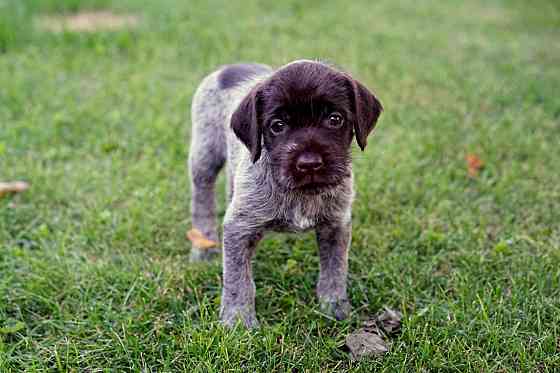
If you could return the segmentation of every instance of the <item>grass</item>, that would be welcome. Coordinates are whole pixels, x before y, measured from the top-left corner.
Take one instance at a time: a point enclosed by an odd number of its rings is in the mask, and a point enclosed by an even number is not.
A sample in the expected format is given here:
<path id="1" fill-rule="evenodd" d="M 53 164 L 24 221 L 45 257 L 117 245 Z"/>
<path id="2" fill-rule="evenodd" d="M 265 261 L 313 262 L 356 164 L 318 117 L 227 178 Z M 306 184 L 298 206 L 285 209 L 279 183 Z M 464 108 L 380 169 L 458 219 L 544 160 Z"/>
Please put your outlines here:
<path id="1" fill-rule="evenodd" d="M 87 370 L 204 371 L 244 370 L 269 371 L 560 371 L 560 107 L 560 8 L 554 1 L 409 1 L 218 1 L 32 1 L 0 1 L 0 180 L 27 180 L 33 185 L 27 193 L 0 200 L 0 371 L 82 371 Z M 353 213 L 353 244 L 350 259 L 350 293 L 355 313 L 350 320 L 338 323 L 320 316 L 314 294 L 318 265 L 313 236 L 272 235 L 260 245 L 255 264 L 257 311 L 263 328 L 256 332 L 222 330 L 217 320 L 221 265 L 189 265 L 185 231 L 190 227 L 186 167 L 190 100 L 199 80 L 218 65 L 235 61 L 258 61 L 276 66 L 302 57 L 334 60 L 376 91 L 387 109 L 365 153 L 355 152 L 357 198 Z M 386 304 L 404 312 L 403 329 L 384 358 L 352 363 L 342 348 L 345 336 Z M 78 10 L 85 6 L 141 15 L 139 28 L 114 32 L 49 34 L 33 29 L 33 16 Z M 476 178 L 468 177 L 465 156 L 471 153 L 481 158 L 486 166 Z"/>

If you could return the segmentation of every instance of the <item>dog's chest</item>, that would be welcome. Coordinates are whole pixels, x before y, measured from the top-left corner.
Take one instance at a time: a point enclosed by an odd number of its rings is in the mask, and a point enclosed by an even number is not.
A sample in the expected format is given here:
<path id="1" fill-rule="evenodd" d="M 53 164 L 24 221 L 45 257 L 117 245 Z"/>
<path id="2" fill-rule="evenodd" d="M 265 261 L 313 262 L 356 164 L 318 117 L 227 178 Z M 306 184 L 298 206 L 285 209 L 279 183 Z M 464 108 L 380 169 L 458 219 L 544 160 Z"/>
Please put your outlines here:
<path id="1" fill-rule="evenodd" d="M 291 218 L 289 221 L 291 228 L 295 230 L 306 230 L 311 228 L 315 226 L 318 222 L 319 218 L 318 214 L 314 211 L 310 211 L 310 210 L 300 205 L 299 205 L 292 211 Z"/>
<path id="2" fill-rule="evenodd" d="M 275 221 L 273 229 L 281 231 L 286 231 L 299 232 L 311 229 L 331 215 L 334 207 L 333 201 L 328 201 L 318 196 L 306 196 L 296 199 L 285 199 L 278 210 L 279 216 Z"/>

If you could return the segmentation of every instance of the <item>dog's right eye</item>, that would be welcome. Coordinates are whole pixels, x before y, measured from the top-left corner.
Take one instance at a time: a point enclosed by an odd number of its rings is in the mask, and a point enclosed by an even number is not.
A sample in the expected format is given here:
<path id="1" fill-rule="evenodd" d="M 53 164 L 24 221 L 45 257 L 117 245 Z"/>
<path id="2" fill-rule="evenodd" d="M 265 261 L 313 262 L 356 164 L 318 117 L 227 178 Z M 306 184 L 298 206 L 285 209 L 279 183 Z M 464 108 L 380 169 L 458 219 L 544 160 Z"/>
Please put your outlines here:
<path id="1" fill-rule="evenodd" d="M 287 128 L 287 124 L 281 120 L 273 120 L 270 126 L 270 130 L 274 135 L 278 135 L 284 132 Z"/>

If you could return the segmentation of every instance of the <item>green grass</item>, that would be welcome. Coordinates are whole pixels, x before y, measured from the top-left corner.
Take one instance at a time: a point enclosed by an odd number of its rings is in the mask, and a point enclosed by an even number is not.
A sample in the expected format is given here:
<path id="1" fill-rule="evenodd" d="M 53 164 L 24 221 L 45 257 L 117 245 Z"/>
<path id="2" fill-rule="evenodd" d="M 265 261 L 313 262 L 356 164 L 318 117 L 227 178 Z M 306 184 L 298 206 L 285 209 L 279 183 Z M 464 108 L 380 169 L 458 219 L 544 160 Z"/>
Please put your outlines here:
<path id="1" fill-rule="evenodd" d="M 20 1 L 0 0 L 0 180 L 27 180 L 33 185 L 27 193 L 0 200 L 0 371 L 87 370 L 292 371 L 560 371 L 560 7 L 553 1 L 325 1 L 87 1 Z M 365 153 L 355 150 L 356 200 L 353 213 L 353 242 L 350 259 L 350 293 L 355 312 L 349 321 L 337 323 L 320 316 L 314 294 L 318 263 L 313 235 L 272 235 L 260 245 L 255 263 L 257 310 L 262 326 L 258 332 L 226 331 L 218 325 L 221 266 L 188 264 L 189 194 L 186 170 L 190 99 L 200 79 L 219 64 L 240 61 L 257 61 L 277 66 L 297 58 L 320 58 L 335 61 L 377 92 L 386 109 Z M 75 11 L 84 5 L 87 9 L 105 7 L 142 16 L 141 27 L 131 31 L 51 35 L 32 28 L 34 15 Z M 384 358 L 352 363 L 342 348 L 345 336 L 386 304 L 404 312 L 403 332 L 391 341 L 391 351 Z M 474 152 L 486 163 L 478 178 L 468 178 L 464 156 Z"/>
<path id="2" fill-rule="evenodd" d="M 9 50 L 15 49 L 21 46 L 29 43 L 35 39 L 40 39 L 37 34 L 42 31 L 36 30 L 33 23 L 35 16 L 42 15 L 68 14 L 83 10 L 92 10 L 108 8 L 112 4 L 112 0 L 0 0 L 0 53 L 4 53 Z"/>

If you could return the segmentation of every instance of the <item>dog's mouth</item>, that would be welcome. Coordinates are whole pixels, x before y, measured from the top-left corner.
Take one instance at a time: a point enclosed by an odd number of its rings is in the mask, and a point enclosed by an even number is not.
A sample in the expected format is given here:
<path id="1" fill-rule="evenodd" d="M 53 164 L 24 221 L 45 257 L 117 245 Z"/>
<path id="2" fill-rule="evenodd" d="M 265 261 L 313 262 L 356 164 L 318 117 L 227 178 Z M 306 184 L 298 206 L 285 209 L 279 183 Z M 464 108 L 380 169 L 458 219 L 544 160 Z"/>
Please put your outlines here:
<path id="1" fill-rule="evenodd" d="M 296 181 L 293 186 L 293 189 L 307 194 L 315 194 L 323 192 L 331 189 L 337 186 L 339 183 L 338 181 L 332 178 L 328 178 L 323 175 L 317 175 L 311 174 L 303 177 Z"/>
<path id="2" fill-rule="evenodd" d="M 333 183 L 315 182 L 310 182 L 296 187 L 295 190 L 299 191 L 305 194 L 318 194 L 332 189 L 338 185 Z"/>
<path id="3" fill-rule="evenodd" d="M 297 164 L 299 153 L 284 152 L 280 155 L 279 159 L 274 159 L 273 168 L 273 176 L 280 186 L 287 191 L 292 191 L 304 194 L 313 194 L 328 193 L 342 184 L 347 179 L 351 176 L 351 171 L 348 158 L 344 157 L 333 158 L 333 156 L 324 153 L 319 153 L 324 163 L 315 169 L 312 167 L 303 168 Z"/>
<path id="4" fill-rule="evenodd" d="M 323 175 L 309 175 L 296 177 L 295 175 L 287 175 L 280 178 L 279 184 L 283 187 L 285 191 L 291 191 L 306 194 L 318 194 L 330 191 L 340 185 L 343 179 L 335 177 L 326 177 Z"/>
<path id="5" fill-rule="evenodd" d="M 331 168 L 327 168 L 322 171 L 303 173 L 292 170 L 285 176 L 287 176 L 284 180 L 288 182 L 285 185 L 290 189 L 305 194 L 316 194 L 328 192 L 337 187 L 352 175 L 346 170 L 334 170 Z"/>

